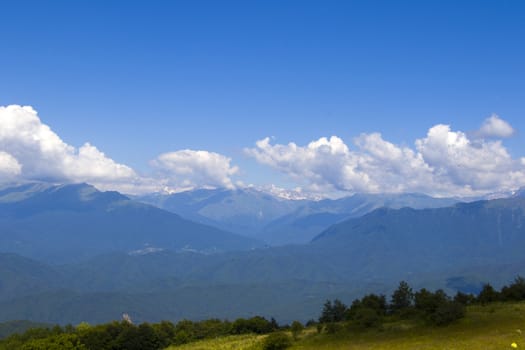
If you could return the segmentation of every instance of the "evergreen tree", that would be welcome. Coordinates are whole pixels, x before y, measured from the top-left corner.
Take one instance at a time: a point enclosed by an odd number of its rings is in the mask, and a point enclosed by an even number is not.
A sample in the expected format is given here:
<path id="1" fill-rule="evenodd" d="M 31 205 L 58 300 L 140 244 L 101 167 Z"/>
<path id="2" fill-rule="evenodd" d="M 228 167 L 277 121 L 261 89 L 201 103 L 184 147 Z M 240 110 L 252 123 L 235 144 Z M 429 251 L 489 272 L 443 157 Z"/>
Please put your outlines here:
<path id="1" fill-rule="evenodd" d="M 499 294 L 489 283 L 485 283 L 487 284 L 484 284 L 480 293 L 478 296 L 478 301 L 483 305 L 488 304 L 486 303 L 493 302 L 499 300 Z"/>
<path id="2" fill-rule="evenodd" d="M 501 291 L 501 299 L 505 301 L 518 301 L 525 300 L 525 280 L 522 276 L 517 276 L 514 281 L 510 286 L 504 286 Z"/>
<path id="3" fill-rule="evenodd" d="M 324 323 L 340 322 L 344 320 L 347 309 L 346 305 L 339 300 L 340 299 L 335 299 L 333 303 L 328 300 L 324 304 L 322 313 L 320 319 L 319 317 L 319 322 Z"/>
<path id="4" fill-rule="evenodd" d="M 398 287 L 392 295 L 390 305 L 390 310 L 393 312 L 399 312 L 405 310 L 409 308 L 413 305 L 414 298 L 414 294 L 412 289 L 406 281 L 401 281 Z"/>

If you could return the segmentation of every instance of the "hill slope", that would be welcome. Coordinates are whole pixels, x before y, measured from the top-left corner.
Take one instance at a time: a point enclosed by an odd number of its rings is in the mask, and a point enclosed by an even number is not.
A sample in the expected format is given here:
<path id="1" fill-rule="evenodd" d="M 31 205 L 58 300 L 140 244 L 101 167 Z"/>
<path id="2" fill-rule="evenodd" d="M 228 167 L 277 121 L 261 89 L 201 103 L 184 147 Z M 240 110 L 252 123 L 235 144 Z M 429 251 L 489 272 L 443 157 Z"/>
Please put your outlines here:
<path id="1" fill-rule="evenodd" d="M 146 204 L 136 202 L 116 192 L 101 192 L 86 184 L 62 185 L 29 184 L 0 189 L 0 251 L 15 252 L 23 255 L 48 261 L 67 261 L 78 260 L 106 252 L 150 249 L 170 249 L 174 250 L 187 249 L 209 252 L 250 249 L 261 245 L 255 240 L 230 233 L 205 225 L 192 222 L 177 215 Z"/>
<path id="2" fill-rule="evenodd" d="M 390 275 L 400 271 L 413 272 L 427 272 L 468 266 L 498 264 L 514 262 L 522 259 L 525 246 L 525 199 L 520 197 L 460 204 L 446 208 L 416 210 L 408 208 L 398 210 L 380 209 L 357 219 L 349 220 L 333 226 L 315 238 L 311 245 L 320 250 L 326 250 L 335 255 L 346 254 L 352 257 L 352 262 L 361 267 L 361 273 L 368 273 Z"/>

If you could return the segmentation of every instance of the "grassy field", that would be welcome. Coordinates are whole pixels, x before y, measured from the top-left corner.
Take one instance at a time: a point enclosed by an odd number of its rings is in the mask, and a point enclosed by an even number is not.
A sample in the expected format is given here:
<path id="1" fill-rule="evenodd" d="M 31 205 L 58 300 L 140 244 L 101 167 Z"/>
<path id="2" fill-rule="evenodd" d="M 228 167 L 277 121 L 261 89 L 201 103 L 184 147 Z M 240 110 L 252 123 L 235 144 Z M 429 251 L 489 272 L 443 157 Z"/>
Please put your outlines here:
<path id="1" fill-rule="evenodd" d="M 256 335 L 241 335 L 237 336 L 228 336 L 215 339 L 211 339 L 183 345 L 179 346 L 173 346 L 167 349 L 188 350 L 205 350 L 209 349 L 226 350 L 257 350 L 262 349 L 261 345 L 263 340 L 266 336 Z"/>
<path id="2" fill-rule="evenodd" d="M 506 303 L 469 307 L 465 318 L 454 324 L 444 327 L 430 327 L 412 322 L 395 322 L 383 324 L 383 328 L 363 331 L 349 330 L 343 330 L 335 334 L 318 333 L 313 329 L 306 330 L 299 340 L 289 349 L 320 350 L 334 350 L 338 349 L 353 350 L 373 349 L 378 350 L 435 350 L 512 349 L 511 344 L 515 342 L 519 348 L 525 349 L 525 303 Z M 221 350 L 239 349 L 254 350 L 262 349 L 262 342 L 266 336 L 244 335 L 242 336 L 233 336 L 203 341 L 176 347 L 172 346 L 170 350 L 180 349 L 185 350 L 216 349 Z"/>

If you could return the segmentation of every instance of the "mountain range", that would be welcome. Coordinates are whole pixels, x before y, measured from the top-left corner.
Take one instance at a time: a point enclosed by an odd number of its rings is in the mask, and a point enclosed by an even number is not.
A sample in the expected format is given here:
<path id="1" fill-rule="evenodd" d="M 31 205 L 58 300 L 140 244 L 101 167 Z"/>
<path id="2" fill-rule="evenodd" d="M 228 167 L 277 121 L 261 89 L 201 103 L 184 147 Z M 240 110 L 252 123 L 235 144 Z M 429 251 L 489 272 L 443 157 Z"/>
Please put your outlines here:
<path id="1" fill-rule="evenodd" d="M 0 188 L 0 245 L 2 251 L 14 252 L 25 256 L 52 262 L 65 262 L 87 258 L 99 254 L 115 251 L 149 251 L 162 249 L 179 250 L 194 250 L 204 252 L 213 252 L 249 249 L 262 246 L 261 242 L 206 225 L 193 222 L 174 214 L 149 205 L 134 201 L 117 192 L 102 192 L 87 184 L 53 185 L 38 183 L 32 183 L 9 187 Z"/>
<path id="2" fill-rule="evenodd" d="M 320 200 L 284 198 L 252 188 L 244 189 L 203 189 L 170 194 L 158 193 L 134 197 L 137 200 L 179 214 L 188 219 L 213 226 L 242 235 L 256 238 L 270 245 L 300 244 L 308 242 L 319 233 L 330 226 L 347 219 L 361 216 L 377 208 L 386 207 L 398 209 L 403 207 L 420 208 L 433 208 L 449 206 L 460 201 L 456 198 L 435 198 L 420 194 L 357 194 L 337 199 L 326 199 Z"/>
<path id="3" fill-rule="evenodd" d="M 101 192 L 86 184 L 56 186 L 36 184 L 27 184 L 0 189 L 0 214 L 1 220 L 0 257 L 0 320 L 25 319 L 38 322 L 77 323 L 83 321 L 94 323 L 117 319 L 125 311 L 137 321 L 248 317 L 257 314 L 275 318 L 282 322 L 315 318 L 325 299 L 339 298 L 348 303 L 367 292 L 390 293 L 400 280 L 406 280 L 415 288 L 444 288 L 450 293 L 457 291 L 478 292 L 483 282 L 506 283 L 525 271 L 525 199 L 521 191 L 508 198 L 486 200 L 420 209 L 404 207 L 398 209 L 359 207 L 364 215 L 342 220 L 317 234 L 309 243 L 271 247 L 261 245 L 257 240 L 196 223 L 114 192 Z M 273 197 L 260 200 L 268 203 L 279 202 L 282 207 L 297 205 L 284 216 L 312 207 L 349 207 L 349 202 L 365 203 L 362 196 L 324 202 L 295 201 L 290 203 Z M 426 196 L 406 195 L 404 201 L 424 202 Z M 263 194 L 237 193 L 238 199 Z M 204 191 L 199 194 L 205 198 L 213 192 Z M 71 255 L 59 255 L 70 249 Z M 231 195 L 224 191 L 223 200 Z"/>

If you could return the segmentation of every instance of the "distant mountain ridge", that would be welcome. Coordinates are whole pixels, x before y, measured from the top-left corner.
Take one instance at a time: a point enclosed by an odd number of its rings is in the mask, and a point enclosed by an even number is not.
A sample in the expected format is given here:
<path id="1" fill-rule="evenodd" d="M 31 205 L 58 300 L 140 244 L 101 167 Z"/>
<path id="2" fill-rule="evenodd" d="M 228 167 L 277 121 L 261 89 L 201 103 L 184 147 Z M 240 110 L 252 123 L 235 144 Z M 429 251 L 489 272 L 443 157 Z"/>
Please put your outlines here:
<path id="1" fill-rule="evenodd" d="M 379 207 L 401 208 L 406 206 L 418 209 L 425 208 L 445 207 L 457 203 L 459 199 L 449 198 L 435 198 L 420 194 L 356 194 L 351 196 L 333 200 L 327 199 L 317 201 L 305 199 L 293 200 L 282 198 L 253 188 L 232 190 L 224 189 L 207 190 L 203 189 L 170 194 L 164 194 L 158 193 L 134 197 L 138 200 L 178 214 L 191 220 L 211 225 L 243 235 L 260 239 L 272 245 L 297 244 L 306 243 L 322 231 L 332 225 L 349 218 L 359 217 Z"/>
<path id="2" fill-rule="evenodd" d="M 324 249 L 345 251 L 359 265 L 369 265 L 371 270 L 387 275 L 396 271 L 403 271 L 415 273 L 436 270 L 454 269 L 468 266 L 512 263 L 522 259 L 525 246 L 525 198 L 521 197 L 508 198 L 457 204 L 451 207 L 419 210 L 408 208 L 396 210 L 384 208 L 372 212 L 360 218 L 346 221 L 330 228 L 315 238 L 312 243 L 320 249 Z M 384 262 L 383 269 L 371 263 L 376 260 Z"/>
<path id="3" fill-rule="evenodd" d="M 177 215 L 149 205 L 134 201 L 117 192 L 102 192 L 86 184 L 51 185 L 36 183 L 0 189 L 0 251 L 13 252 L 48 261 L 65 261 L 81 259 L 106 252 L 139 250 L 150 247 L 175 250 L 188 249 L 212 253 L 221 251 L 251 249 L 262 245 L 253 239 L 244 237 L 209 226 L 192 222 Z"/>

